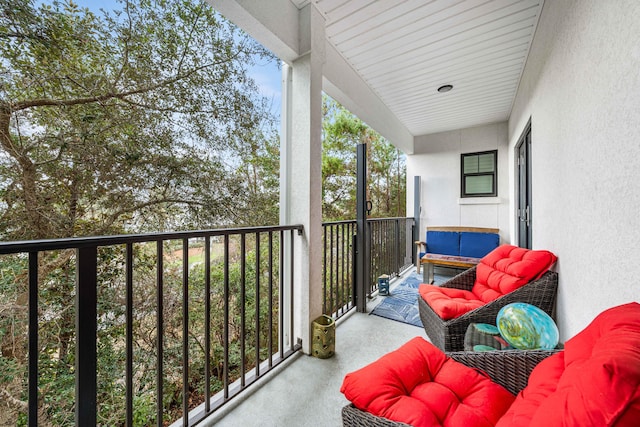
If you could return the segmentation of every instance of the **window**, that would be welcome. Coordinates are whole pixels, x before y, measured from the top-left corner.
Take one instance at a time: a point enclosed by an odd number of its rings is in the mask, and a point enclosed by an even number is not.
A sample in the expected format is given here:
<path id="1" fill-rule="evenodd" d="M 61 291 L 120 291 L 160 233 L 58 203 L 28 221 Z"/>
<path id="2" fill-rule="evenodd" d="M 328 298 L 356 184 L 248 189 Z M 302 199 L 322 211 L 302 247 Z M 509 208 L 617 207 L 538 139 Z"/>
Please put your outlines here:
<path id="1" fill-rule="evenodd" d="M 497 150 L 482 152 L 461 154 L 461 197 L 484 197 L 497 196 Z"/>

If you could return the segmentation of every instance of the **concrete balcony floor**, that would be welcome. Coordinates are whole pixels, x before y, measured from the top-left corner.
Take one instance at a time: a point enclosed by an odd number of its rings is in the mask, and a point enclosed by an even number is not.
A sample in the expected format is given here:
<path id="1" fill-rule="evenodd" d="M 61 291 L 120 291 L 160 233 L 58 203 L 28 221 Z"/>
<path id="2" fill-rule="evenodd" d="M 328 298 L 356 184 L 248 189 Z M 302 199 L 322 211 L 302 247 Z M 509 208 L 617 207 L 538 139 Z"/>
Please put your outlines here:
<path id="1" fill-rule="evenodd" d="M 384 297 L 379 296 L 369 301 L 367 314 L 352 312 L 337 322 L 336 333 L 336 354 L 330 359 L 320 359 L 302 354 L 297 355 L 254 385 L 248 396 L 239 396 L 236 402 L 232 401 L 215 414 L 204 421 L 202 425 L 210 425 L 234 427 L 243 426 L 280 427 L 297 426 L 334 427 L 342 425 L 341 410 L 348 402 L 339 390 L 345 375 L 377 359 L 386 353 L 399 347 L 411 338 L 418 336 L 426 337 L 424 330 L 418 327 L 368 314 Z M 391 289 L 403 280 L 399 278 L 391 282 Z M 416 269 L 412 268 L 403 277 Z"/>

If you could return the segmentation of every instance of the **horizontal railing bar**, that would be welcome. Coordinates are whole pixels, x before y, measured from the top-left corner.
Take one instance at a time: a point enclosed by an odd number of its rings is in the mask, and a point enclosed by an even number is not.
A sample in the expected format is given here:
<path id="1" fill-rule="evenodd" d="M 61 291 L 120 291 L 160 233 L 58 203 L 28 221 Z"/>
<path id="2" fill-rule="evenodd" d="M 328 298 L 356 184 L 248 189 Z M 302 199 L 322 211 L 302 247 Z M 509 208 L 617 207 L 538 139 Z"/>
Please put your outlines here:
<path id="1" fill-rule="evenodd" d="M 47 239 L 27 241 L 14 241 L 0 242 L 0 255 L 34 251 L 46 251 L 68 249 L 72 249 L 95 246 L 107 246 L 130 243 L 143 243 L 161 240 L 173 240 L 210 237 L 240 234 L 265 233 L 271 231 L 292 230 L 303 231 L 303 225 L 288 225 L 286 226 L 272 226 L 218 229 L 190 231 L 179 231 L 175 232 L 104 236 L 80 237 L 53 239 Z"/>
<path id="2" fill-rule="evenodd" d="M 344 220 L 340 221 L 324 222 L 323 221 L 322 226 L 326 227 L 329 226 L 344 224 L 351 224 L 351 223 L 355 224 L 356 222 L 356 220 Z"/>
<path id="3" fill-rule="evenodd" d="M 211 397 L 208 403 L 212 411 L 203 411 L 202 408 L 205 402 L 198 407 L 189 412 L 189 425 L 195 425 L 215 413 L 215 411 L 227 404 L 234 398 L 240 395 L 246 388 L 254 383 L 259 379 L 263 378 L 264 374 L 258 377 L 253 373 L 249 372 L 245 380 L 246 386 L 241 386 L 239 379 L 229 386 L 229 391 L 225 395 L 222 391 Z M 297 343 L 293 350 L 287 350 L 282 357 L 277 357 L 273 359 L 273 367 L 268 370 L 271 371 L 297 352 L 303 347 Z M 172 427 L 184 424 L 178 420 L 170 425 Z M 267 363 L 263 362 L 262 367 L 266 367 Z"/>
<path id="4" fill-rule="evenodd" d="M 221 396 L 219 392 L 216 396 L 212 397 L 211 408 L 217 409 L 228 403 L 233 398 L 240 394 L 244 390 L 246 389 L 248 385 L 253 384 L 258 379 L 253 372 L 248 372 L 245 381 L 245 387 L 240 384 L 241 380 L 239 379 L 229 386 L 229 393 L 227 397 Z M 274 368 L 278 366 L 302 348 L 301 344 L 295 344 L 292 349 L 286 349 L 282 357 L 277 357 L 273 359 L 273 366 Z"/>
<path id="5" fill-rule="evenodd" d="M 387 217 L 385 218 L 368 218 L 367 221 L 370 222 L 379 222 L 391 220 L 412 220 L 415 218 L 411 217 Z M 351 223 L 355 224 L 357 220 L 342 220 L 340 221 L 339 221 L 322 222 L 322 226 L 326 226 L 324 227 L 342 224 L 351 224 Z"/>
<path id="6" fill-rule="evenodd" d="M 411 217 L 389 217 L 387 218 L 368 218 L 367 221 L 370 222 L 379 222 L 397 220 L 412 220 L 415 218 Z"/>

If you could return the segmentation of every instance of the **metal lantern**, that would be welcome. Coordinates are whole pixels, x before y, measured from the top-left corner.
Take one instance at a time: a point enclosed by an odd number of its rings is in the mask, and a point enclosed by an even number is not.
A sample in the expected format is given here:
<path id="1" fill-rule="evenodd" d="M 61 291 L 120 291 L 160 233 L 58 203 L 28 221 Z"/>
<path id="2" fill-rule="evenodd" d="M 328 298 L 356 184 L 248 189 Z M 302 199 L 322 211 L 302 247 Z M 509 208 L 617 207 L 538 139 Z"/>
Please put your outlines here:
<path id="1" fill-rule="evenodd" d="M 323 359 L 329 358 L 333 356 L 335 352 L 335 321 L 333 318 L 323 314 L 312 322 L 312 355 L 318 358 Z"/>
<path id="2" fill-rule="evenodd" d="M 385 274 L 382 275 L 378 277 L 378 291 L 380 295 L 387 296 L 390 294 L 389 283 L 389 276 Z"/>

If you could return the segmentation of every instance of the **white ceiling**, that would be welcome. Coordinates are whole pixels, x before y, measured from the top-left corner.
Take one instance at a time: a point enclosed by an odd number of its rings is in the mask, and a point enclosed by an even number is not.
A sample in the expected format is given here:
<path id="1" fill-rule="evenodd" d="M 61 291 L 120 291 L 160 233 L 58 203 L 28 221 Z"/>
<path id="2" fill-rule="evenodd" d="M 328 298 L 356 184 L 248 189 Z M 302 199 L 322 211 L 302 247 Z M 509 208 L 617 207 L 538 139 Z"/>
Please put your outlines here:
<path id="1" fill-rule="evenodd" d="M 544 0 L 311 0 L 326 18 L 326 38 L 378 96 L 387 107 L 414 136 L 502 121 L 508 119 Z M 445 84 L 454 85 L 453 91 L 438 94 L 437 88 Z M 291 0 L 296 7 L 301 8 L 309 4 L 310 0 Z"/>

